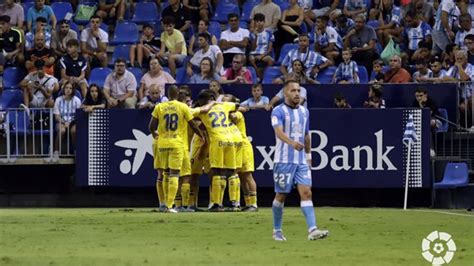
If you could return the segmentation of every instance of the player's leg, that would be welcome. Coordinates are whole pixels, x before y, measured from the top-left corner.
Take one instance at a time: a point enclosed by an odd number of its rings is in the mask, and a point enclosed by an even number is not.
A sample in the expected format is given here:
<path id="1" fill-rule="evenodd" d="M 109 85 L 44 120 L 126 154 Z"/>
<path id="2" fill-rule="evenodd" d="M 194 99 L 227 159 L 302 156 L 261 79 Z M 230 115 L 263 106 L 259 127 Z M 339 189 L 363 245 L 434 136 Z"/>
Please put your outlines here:
<path id="1" fill-rule="evenodd" d="M 226 184 L 222 180 L 224 164 L 225 152 L 224 148 L 222 145 L 222 141 L 218 143 L 210 143 L 209 148 L 209 160 L 210 166 L 212 170 L 211 187 L 211 200 L 213 204 L 211 208 L 212 211 L 217 211 L 219 208 L 219 204 L 221 201 L 221 194 L 225 189 Z"/>
<path id="2" fill-rule="evenodd" d="M 312 193 L 311 188 L 312 182 L 310 168 L 306 165 L 298 165 L 294 178 L 301 201 L 300 203 L 301 209 L 305 217 L 308 229 L 308 240 L 314 240 L 326 237 L 328 235 L 328 231 L 324 230 L 319 230 L 317 227 L 316 220 L 312 198 Z"/>
<path id="3" fill-rule="evenodd" d="M 174 201 L 175 210 L 179 211 L 178 212 L 182 211 L 182 196 L 181 191 L 182 193 L 182 186 L 183 182 L 181 175 L 178 180 L 178 188 Z"/>
<path id="4" fill-rule="evenodd" d="M 232 211 L 240 211 L 240 202 L 238 199 L 238 194 L 240 194 L 240 181 L 241 180 L 237 181 L 239 178 L 236 171 L 237 168 L 241 168 L 242 164 L 242 143 L 240 142 L 236 143 L 234 141 L 230 147 L 226 147 L 226 152 L 225 165 L 227 169 L 227 173 L 229 184 L 229 198 L 232 204 Z"/>
<path id="5" fill-rule="evenodd" d="M 164 171 L 157 170 L 157 174 L 156 187 L 159 203 L 159 209 L 160 211 L 164 211 L 166 204 L 165 196 L 163 186 L 163 176 L 161 173 Z"/>
<path id="6" fill-rule="evenodd" d="M 275 163 L 273 172 L 274 182 L 274 186 L 276 194 L 272 204 L 273 224 L 273 238 L 278 241 L 282 241 L 286 240 L 282 233 L 283 209 L 287 194 L 291 192 L 293 181 L 294 174 L 296 170 L 296 165 L 293 164 Z"/>
<path id="7" fill-rule="evenodd" d="M 240 170 L 240 177 L 243 183 L 244 193 L 246 192 L 247 194 L 246 206 L 249 207 L 245 210 L 250 211 L 257 211 L 257 186 L 252 174 L 254 171 L 254 158 L 253 149 L 250 143 L 243 142 L 243 157 L 246 160 L 242 160 L 242 167 Z"/>
<path id="8" fill-rule="evenodd" d="M 167 206 L 171 209 L 178 191 L 179 185 L 179 175 L 183 160 L 183 148 L 175 148 L 173 149 L 169 149 L 168 159 L 168 163 L 170 171 L 168 183 L 167 200 Z"/>

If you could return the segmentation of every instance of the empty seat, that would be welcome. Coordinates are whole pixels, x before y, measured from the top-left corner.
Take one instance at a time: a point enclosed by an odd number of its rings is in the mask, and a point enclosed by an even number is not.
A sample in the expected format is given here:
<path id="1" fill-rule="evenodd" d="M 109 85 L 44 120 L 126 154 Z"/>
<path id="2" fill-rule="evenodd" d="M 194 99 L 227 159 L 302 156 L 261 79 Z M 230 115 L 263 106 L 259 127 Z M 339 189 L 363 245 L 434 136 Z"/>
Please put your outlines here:
<path id="1" fill-rule="evenodd" d="M 4 110 L 10 108 L 18 108 L 21 103 L 22 105 L 23 101 L 23 93 L 21 90 L 17 89 L 12 89 L 14 90 L 5 90 L 0 96 L 0 110 Z"/>
<path id="2" fill-rule="evenodd" d="M 252 10 L 255 5 L 255 3 L 251 1 L 247 1 L 243 4 L 242 11 L 241 21 L 249 21 L 254 18 L 250 18 L 250 15 Z"/>
<path id="3" fill-rule="evenodd" d="M 220 1 L 217 6 L 215 12 L 214 16 L 212 19 L 213 21 L 217 21 L 221 23 L 226 23 L 228 20 L 228 14 L 234 13 L 240 16 L 240 10 L 237 4 L 222 2 Z"/>
<path id="4" fill-rule="evenodd" d="M 53 2 L 51 6 L 56 17 L 57 21 L 64 19 L 67 13 L 73 13 L 73 9 L 71 4 L 68 2 Z"/>
<path id="5" fill-rule="evenodd" d="M 133 22 L 118 22 L 116 25 L 113 38 L 110 42 L 111 45 L 130 44 L 134 44 L 138 42 L 139 38 L 139 33 L 137 25 Z"/>
<path id="6" fill-rule="evenodd" d="M 265 84 L 271 84 L 274 79 L 280 77 L 282 74 L 279 67 L 277 66 L 270 66 L 272 67 L 268 67 L 265 69 L 262 83 Z"/>
<path id="7" fill-rule="evenodd" d="M 34 6 L 34 1 L 32 2 L 25 2 L 21 4 L 23 6 L 25 19 L 26 21 L 28 11 L 30 8 Z"/>
<path id="8" fill-rule="evenodd" d="M 113 72 L 112 71 L 110 68 L 93 68 L 90 74 L 89 81 L 89 85 L 92 84 L 96 84 L 101 88 L 103 88 L 107 75 L 108 75 Z"/>
<path id="9" fill-rule="evenodd" d="M 257 83 L 258 78 L 257 75 L 255 68 L 251 66 L 247 66 L 247 67 L 249 70 L 251 74 L 252 80 L 253 83 Z"/>
<path id="10" fill-rule="evenodd" d="M 141 24 L 155 21 L 159 20 L 159 16 L 158 18 L 159 13 L 156 4 L 153 2 L 138 2 L 136 5 L 135 9 L 135 13 L 134 13 L 131 21 L 137 23 Z"/>
<path id="11" fill-rule="evenodd" d="M 20 68 L 14 67 L 9 67 L 4 70 L 3 77 L 3 88 L 6 89 L 16 89 L 20 88 L 19 84 L 25 76 L 25 75 L 24 71 Z"/>
<path id="12" fill-rule="evenodd" d="M 318 73 L 317 80 L 318 81 L 323 84 L 331 84 L 336 68 L 335 66 L 332 66 Z"/>
<path id="13" fill-rule="evenodd" d="M 461 187 L 468 185 L 469 178 L 468 173 L 468 167 L 466 163 L 447 163 L 444 173 L 442 181 L 438 183 L 434 183 L 435 189 L 445 189 Z"/>
<path id="14" fill-rule="evenodd" d="M 364 67 L 366 66 L 358 65 L 358 70 L 359 70 L 358 74 L 360 83 L 368 83 L 368 76 L 367 69 Z"/>
<path id="15" fill-rule="evenodd" d="M 143 75 L 143 72 L 141 68 L 131 67 L 127 68 L 127 70 L 131 72 L 135 77 L 137 83 L 137 87 L 141 86 L 140 85 L 140 82 Z"/>
<path id="16" fill-rule="evenodd" d="M 222 30 L 221 29 L 220 23 L 215 21 L 210 21 L 208 29 L 209 33 L 210 33 L 215 36 L 216 36 L 217 40 L 220 40 Z"/>
<path id="17" fill-rule="evenodd" d="M 189 77 L 186 73 L 186 69 L 185 67 L 181 67 L 176 70 L 176 81 L 178 84 L 182 84 L 187 82 L 189 81 Z"/>
<path id="18" fill-rule="evenodd" d="M 112 60 L 109 63 L 109 67 L 113 67 L 116 59 L 121 58 L 125 59 L 127 64 L 129 64 L 130 60 L 130 45 L 117 45 L 119 46 L 115 46 L 112 56 Z"/>

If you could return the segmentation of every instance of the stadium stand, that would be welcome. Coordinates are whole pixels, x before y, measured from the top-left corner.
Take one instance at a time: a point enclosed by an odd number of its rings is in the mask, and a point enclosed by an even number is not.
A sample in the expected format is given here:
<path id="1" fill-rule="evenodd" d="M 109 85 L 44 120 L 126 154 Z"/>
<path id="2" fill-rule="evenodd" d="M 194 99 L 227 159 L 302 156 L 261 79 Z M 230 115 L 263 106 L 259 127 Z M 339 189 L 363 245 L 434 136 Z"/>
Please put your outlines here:
<path id="1" fill-rule="evenodd" d="M 135 7 L 135 12 L 131 20 L 133 22 L 140 24 L 152 22 L 161 20 L 160 19 L 160 14 L 158 11 L 156 4 L 153 2 L 138 2 Z"/>
<path id="2" fill-rule="evenodd" d="M 23 69 L 18 67 L 9 67 L 4 70 L 3 75 L 3 88 L 6 89 L 19 89 L 19 83 L 21 82 L 25 75 L 25 73 Z"/>
<path id="3" fill-rule="evenodd" d="M 9 90 L 4 90 L 0 97 L 0 110 L 5 110 L 9 108 L 16 108 L 21 104 L 23 103 L 23 93 L 21 90 L 17 89 L 13 89 Z"/>
<path id="4" fill-rule="evenodd" d="M 91 84 L 96 84 L 102 88 L 105 82 L 105 78 L 106 78 L 108 74 L 112 73 L 112 70 L 109 68 L 95 68 L 91 71 L 88 83 Z"/>
<path id="5" fill-rule="evenodd" d="M 366 83 L 370 80 L 368 80 L 368 75 L 367 70 L 364 66 L 360 65 L 358 67 L 359 73 L 358 71 L 359 79 L 360 83 Z"/>
<path id="6" fill-rule="evenodd" d="M 109 62 L 109 67 L 113 67 L 114 65 L 115 60 L 119 58 L 123 58 L 126 60 L 127 64 L 130 62 L 130 45 L 122 44 L 124 45 L 121 45 L 115 46 L 112 56 L 112 58 Z"/>
<path id="7" fill-rule="evenodd" d="M 469 178 L 468 171 L 468 167 L 466 163 L 448 163 L 446 166 L 442 181 L 438 183 L 434 183 L 434 187 L 437 189 L 450 189 L 459 187 L 463 187 L 468 185 Z"/>
<path id="8" fill-rule="evenodd" d="M 220 23 L 226 23 L 228 18 L 227 19 L 228 14 L 235 13 L 240 15 L 240 10 L 237 4 L 221 1 L 217 4 L 217 5 L 214 17 L 211 19 Z"/>
<path id="9" fill-rule="evenodd" d="M 324 70 L 319 73 L 316 80 L 323 84 L 331 84 L 332 82 L 333 77 L 336 70 L 336 67 L 332 66 Z"/>
<path id="10" fill-rule="evenodd" d="M 68 2 L 55 2 L 51 4 L 51 8 L 52 8 L 56 17 L 58 21 L 64 19 L 67 13 L 73 13 L 73 9 L 71 4 Z"/>
<path id="11" fill-rule="evenodd" d="M 134 75 L 137 82 L 137 87 L 140 87 L 140 82 L 143 75 L 143 73 L 142 69 L 135 67 L 130 67 L 126 69 L 131 72 Z"/>
<path id="12" fill-rule="evenodd" d="M 139 33 L 137 25 L 133 22 L 117 22 L 113 39 L 110 42 L 111 45 L 113 45 L 134 44 L 138 42 L 139 38 Z"/>
<path id="13" fill-rule="evenodd" d="M 273 80 L 274 79 L 281 76 L 282 74 L 279 67 L 277 66 L 271 66 L 273 67 L 268 67 L 265 69 L 262 83 L 265 84 L 271 84 Z"/>

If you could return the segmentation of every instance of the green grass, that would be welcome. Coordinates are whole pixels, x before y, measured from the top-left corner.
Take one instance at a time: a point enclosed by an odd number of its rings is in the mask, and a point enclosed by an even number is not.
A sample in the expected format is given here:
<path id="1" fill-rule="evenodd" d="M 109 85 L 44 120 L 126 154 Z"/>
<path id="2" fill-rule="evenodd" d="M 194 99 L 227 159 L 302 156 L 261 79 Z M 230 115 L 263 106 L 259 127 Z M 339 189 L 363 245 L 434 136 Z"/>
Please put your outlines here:
<path id="1" fill-rule="evenodd" d="M 271 237 L 272 225 L 271 209 L 265 208 L 256 213 L 194 213 L 166 214 L 153 212 L 149 209 L 122 210 L 118 209 L 0 209 L 0 265 L 197 265 L 226 265 L 230 264 L 243 265 L 431 265 L 421 257 L 421 240 L 434 230 L 444 231 L 452 235 L 458 249 L 450 265 L 474 265 L 474 215 L 468 217 L 410 210 L 406 212 L 396 209 L 316 208 L 319 227 L 330 229 L 330 235 L 327 239 L 309 242 L 305 239 L 307 235 L 305 221 L 299 208 L 284 208 L 284 230 L 288 242 L 274 242 Z"/>

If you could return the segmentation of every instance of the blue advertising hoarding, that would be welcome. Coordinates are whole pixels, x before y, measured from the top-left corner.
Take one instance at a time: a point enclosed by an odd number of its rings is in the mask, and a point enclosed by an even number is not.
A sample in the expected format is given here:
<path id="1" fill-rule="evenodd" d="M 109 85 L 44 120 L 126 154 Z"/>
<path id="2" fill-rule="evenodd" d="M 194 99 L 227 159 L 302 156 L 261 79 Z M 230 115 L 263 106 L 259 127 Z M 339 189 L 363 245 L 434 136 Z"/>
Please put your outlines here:
<path id="1" fill-rule="evenodd" d="M 413 115 L 416 131 L 420 140 L 413 145 L 410 166 L 410 187 L 430 187 L 429 167 L 430 126 L 428 109 L 375 109 L 310 109 L 310 130 L 312 138 L 312 155 L 313 159 L 312 174 L 314 187 L 335 188 L 390 188 L 403 187 L 406 168 L 407 149 L 402 143 L 403 132 L 409 115 Z M 141 110 L 98 110 L 91 115 L 80 112 L 77 119 L 76 183 L 80 186 L 112 186 L 141 187 L 154 186 L 156 175 L 153 165 L 152 138 L 147 129 L 151 111 Z M 269 187 L 273 186 L 272 172 L 275 137 L 270 121 L 270 113 L 263 111 L 253 111 L 246 114 L 247 133 L 253 143 L 255 158 L 255 178 L 258 185 Z"/>

